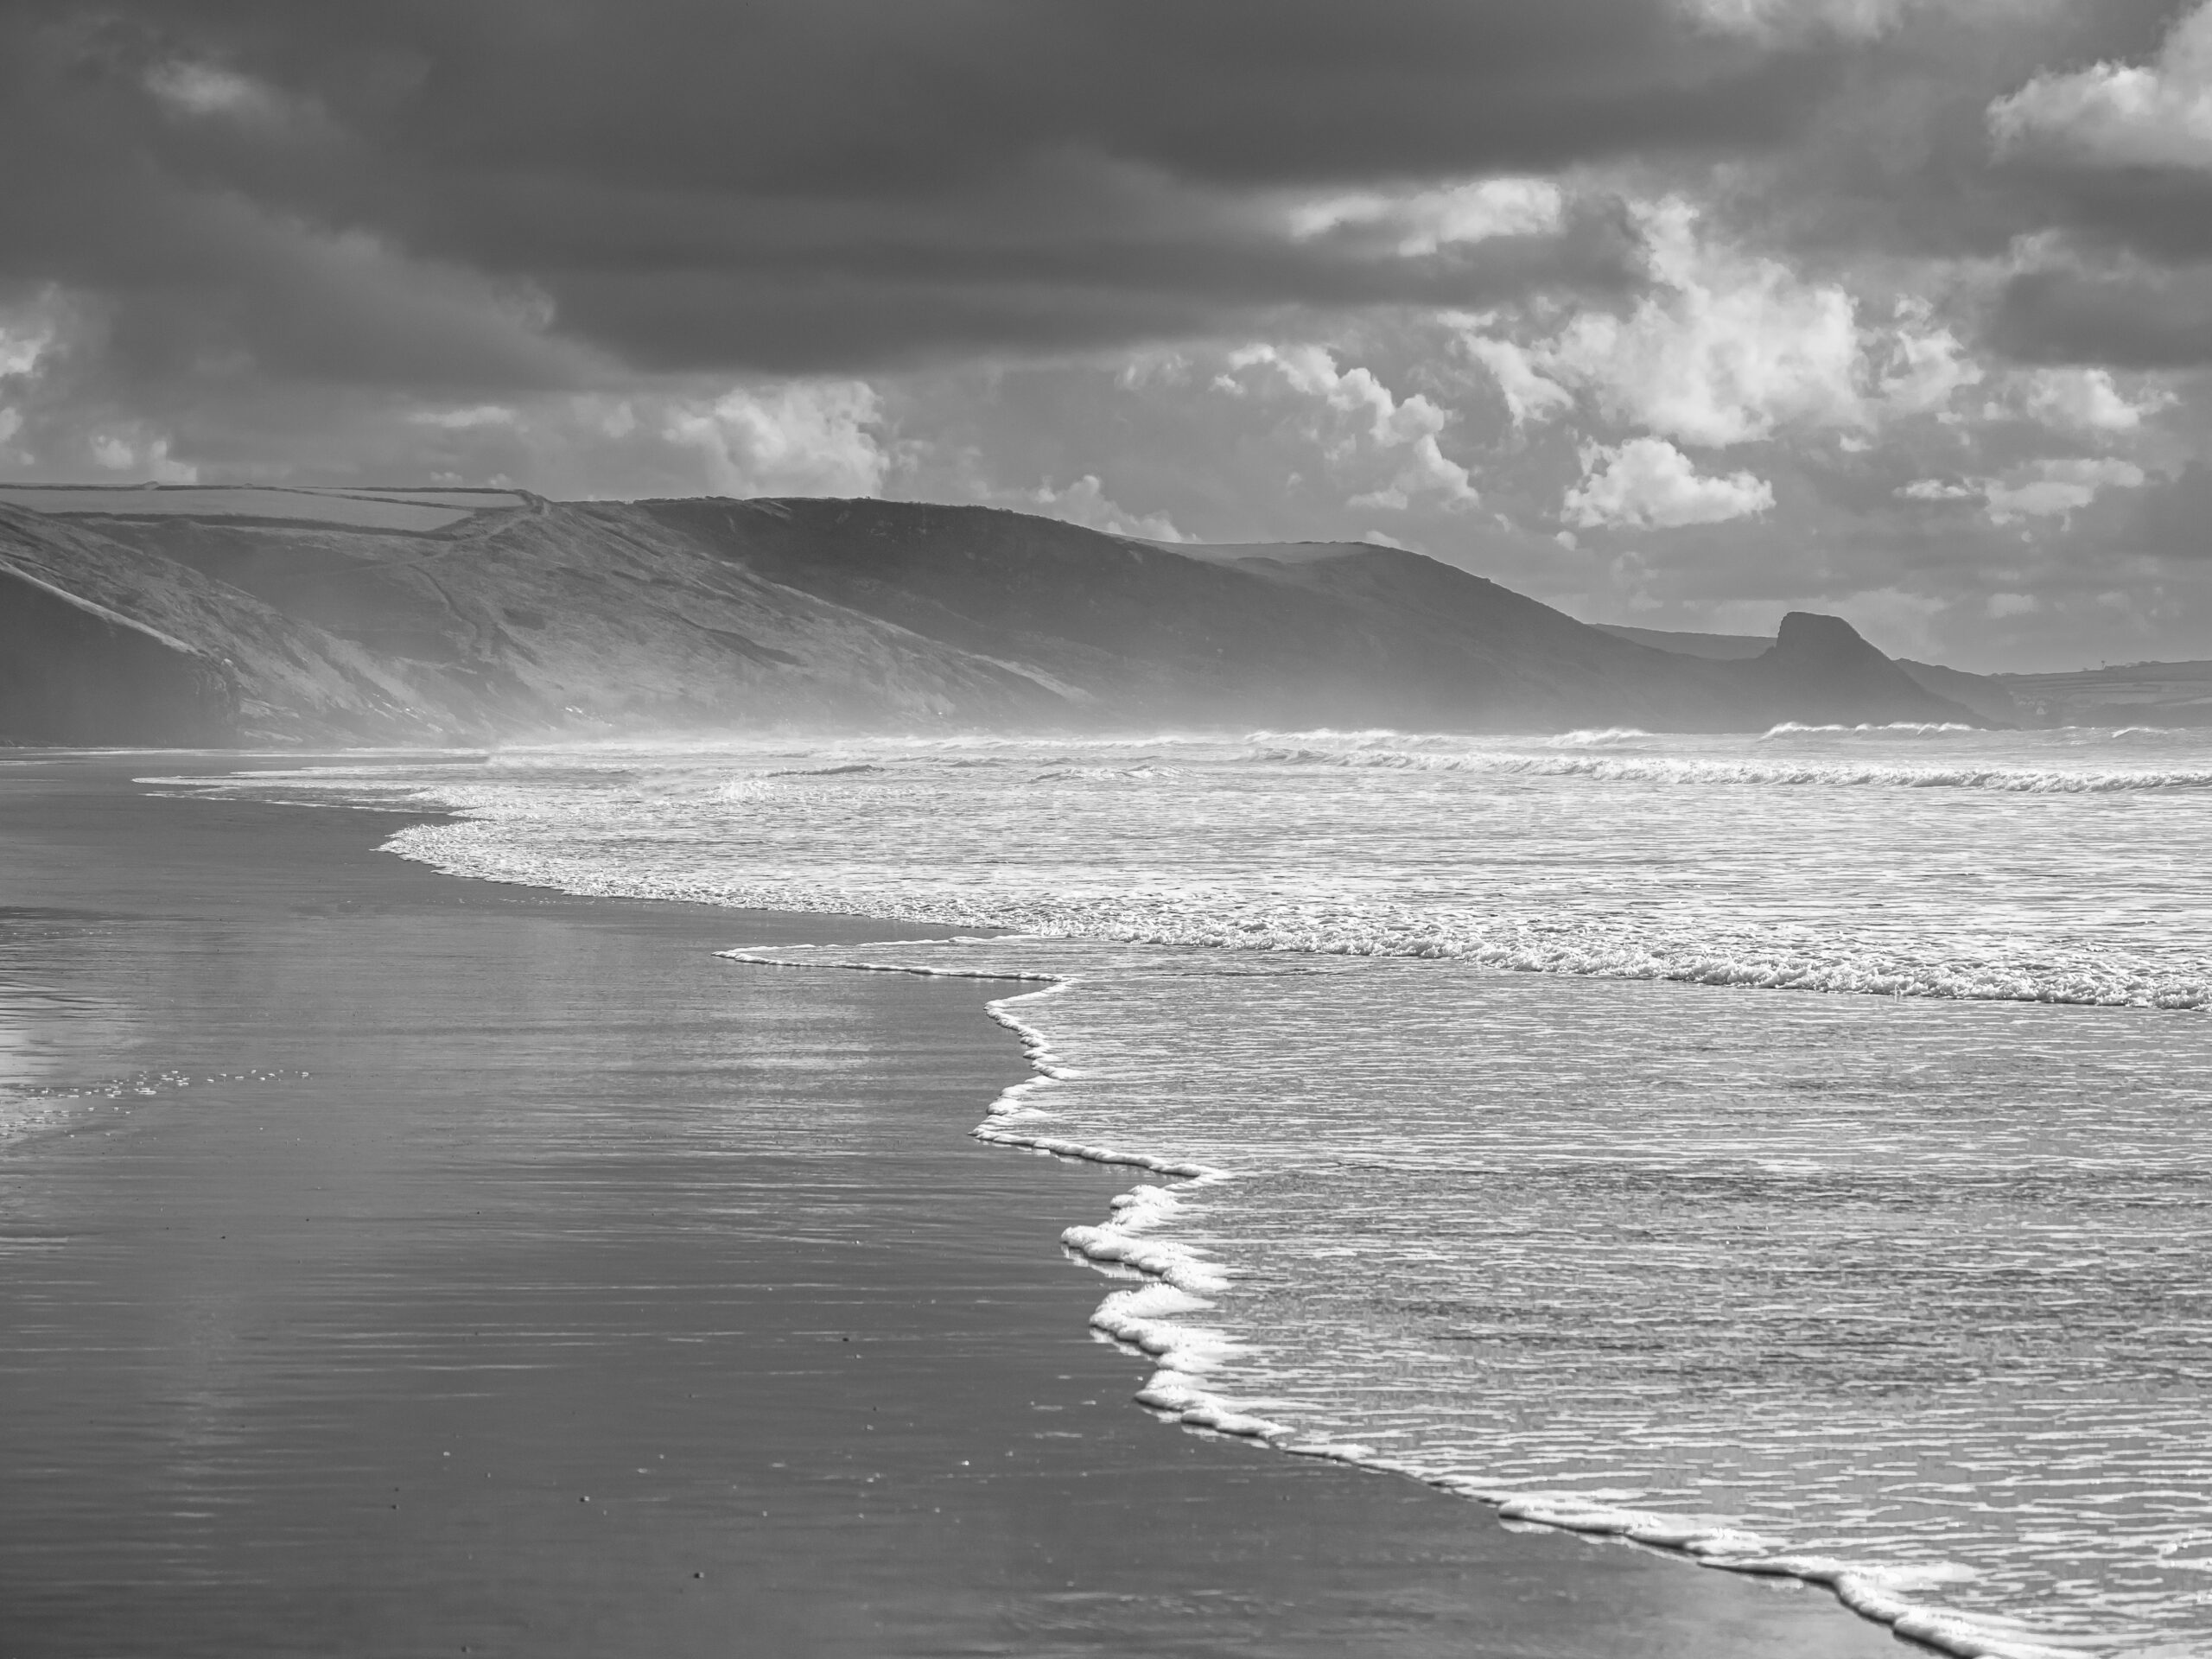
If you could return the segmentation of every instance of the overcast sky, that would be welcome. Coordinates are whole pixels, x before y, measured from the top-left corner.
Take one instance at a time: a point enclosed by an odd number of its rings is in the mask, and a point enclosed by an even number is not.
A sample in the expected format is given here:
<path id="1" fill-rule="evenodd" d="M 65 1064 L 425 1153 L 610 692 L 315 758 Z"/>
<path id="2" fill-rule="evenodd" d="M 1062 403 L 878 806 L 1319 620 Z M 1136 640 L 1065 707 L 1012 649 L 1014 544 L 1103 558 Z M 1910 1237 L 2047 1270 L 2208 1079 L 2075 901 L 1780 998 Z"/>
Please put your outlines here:
<path id="1" fill-rule="evenodd" d="M 1760 632 L 1791 607 L 1840 612 L 1891 651 L 1983 669 L 2212 654 L 2212 0 L 115 0 L 101 5 L 0 3 L 0 478 L 86 480 L 511 483 L 554 495 L 858 493 L 998 504 L 1166 540 L 1382 539 L 1463 563 L 1596 621 Z"/>

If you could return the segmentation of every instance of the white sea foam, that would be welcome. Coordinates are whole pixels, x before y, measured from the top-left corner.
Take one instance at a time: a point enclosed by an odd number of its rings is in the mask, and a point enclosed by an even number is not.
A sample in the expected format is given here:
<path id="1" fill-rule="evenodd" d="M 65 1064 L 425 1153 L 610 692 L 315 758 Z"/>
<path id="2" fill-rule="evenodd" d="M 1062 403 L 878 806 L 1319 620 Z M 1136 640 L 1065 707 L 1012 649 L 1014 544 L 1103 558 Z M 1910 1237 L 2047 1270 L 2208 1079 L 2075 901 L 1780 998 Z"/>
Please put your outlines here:
<path id="1" fill-rule="evenodd" d="M 1533 754 L 1511 751 L 1423 753 L 1363 746 L 1348 748 L 1307 747 L 1259 749 L 1250 758 L 1268 765 L 1320 765 L 1378 769 L 1446 771 L 1681 785 L 1981 789 L 2025 793 L 2069 794 L 2175 789 L 2212 789 L 2212 768 L 2120 768 L 2097 771 L 1976 766 L 1907 766 L 1809 760 L 1796 763 Z M 1776 728 L 1802 733 L 1847 728 Z"/>
<path id="2" fill-rule="evenodd" d="M 1623 731 L 1520 740 L 1377 731 L 1027 744 L 988 739 L 512 758 L 479 772 L 262 780 L 256 790 L 459 810 L 461 820 L 404 831 L 395 849 L 460 873 L 568 888 L 1016 929 L 1020 937 L 868 947 L 857 966 L 1033 982 L 992 1005 L 1033 1065 L 975 1132 L 996 1145 L 1128 1166 L 1144 1176 L 1110 1217 L 1070 1228 L 1068 1248 L 1118 1279 L 1097 1328 L 1148 1359 L 1143 1402 L 1180 1422 L 1419 1478 L 1535 1522 L 1622 1535 L 1726 1570 L 1802 1577 L 1930 1646 L 2012 1659 L 2059 1651 L 2147 1659 L 2212 1653 L 2208 1328 L 2195 1271 L 2212 1246 L 2212 1161 L 2196 1127 L 2212 1077 L 2198 1023 L 2152 1011 L 2203 1006 L 2212 978 L 2198 848 L 2212 842 L 2212 790 L 2148 777 L 2212 779 L 2212 734 L 1849 730 L 1687 740 Z M 1624 980 L 1877 993 L 1876 996 L 1736 996 Z M 750 953 L 795 966 L 842 960 L 820 950 Z"/>
<path id="3" fill-rule="evenodd" d="M 1767 741 L 1785 736 L 1846 733 L 1918 736 L 1931 736 L 1972 733 L 1980 728 L 1961 722 L 1904 722 L 1841 724 L 1809 724 L 1786 721 L 1770 728 L 1763 736 Z"/>
<path id="4" fill-rule="evenodd" d="M 1151 1163 L 1185 1176 L 1173 1186 L 1142 1185 L 1115 1199 L 1108 1222 L 1066 1229 L 1063 1242 L 1093 1264 L 1142 1282 L 1109 1293 L 1092 1317 L 1095 1327 L 1146 1358 L 1153 1370 L 1135 1396 L 1141 1403 L 1183 1425 L 1267 1441 L 1290 1452 L 1399 1472 L 1497 1506 L 1509 1521 L 1622 1537 L 1736 1573 L 1796 1578 L 1831 1589 L 1845 1605 L 1940 1651 L 1989 1659 L 2055 1659 L 2062 1654 L 2188 1654 L 2188 1644 L 2149 1643 L 2114 1630 L 2050 1630 L 1983 1605 L 1960 1606 L 1945 1599 L 1980 1586 L 1985 1570 L 1944 1558 L 1904 1560 L 1851 1553 L 1783 1490 L 1758 1525 L 1727 1514 L 1656 1507 L 1642 1488 L 1560 1488 L 1540 1484 L 1568 1461 L 1618 1457 L 1586 1419 L 1569 1419 L 1562 1442 L 1546 1432 L 1525 1456 L 1491 1450 L 1523 1437 L 1480 1428 L 1471 1437 L 1454 1431 L 1450 1415 L 1423 1422 L 1422 1408 L 1449 1409 L 1416 1369 L 1421 1358 L 1385 1327 L 1370 1333 L 1359 1357 L 1374 1378 L 1375 1406 L 1359 1407 L 1341 1314 L 1319 1322 L 1281 1294 L 1292 1284 L 1306 1289 L 1349 1255 L 1379 1261 L 1370 1194 L 1341 1211 L 1357 1229 L 1351 1236 L 1315 1228 L 1311 1211 L 1294 1215 L 1262 1238 L 1252 1222 L 1284 1208 L 1281 1160 L 1300 1154 L 1282 1141 L 1249 1143 L 1259 1166 L 1242 1170 L 1188 1156 L 1192 1144 L 1251 1122 L 1254 1099 L 1281 1086 L 1270 1077 L 1250 1077 L 1249 1049 L 1224 1046 L 1218 1020 L 1247 1018 L 1223 1009 L 1180 1034 L 1174 1046 L 1190 1065 L 1207 1068 L 1223 1100 L 1207 1110 L 1131 1110 L 1145 1096 L 1198 1102 L 1205 1094 L 1131 1067 L 1132 1044 L 1158 1052 L 1159 1019 L 1054 1018 L 1071 994 L 1080 1004 L 1128 997 L 1130 959 L 1063 954 L 1063 973 L 1048 988 L 993 1003 L 994 1014 L 1021 1035 L 1036 1071 L 1006 1092 L 979 1135 L 1012 1144 L 1089 1152 L 1085 1129 L 1100 1105 L 1160 1145 Z M 1468 1168 L 1464 1154 L 1430 1138 L 1420 1125 L 1393 1116 L 1388 1150 L 1370 1145 L 1358 1122 L 1349 1124 L 1360 1160 L 1382 1166 L 1383 1192 L 1402 1214 L 1433 1219 L 1420 1188 L 1408 1185 L 1408 1153 L 1425 1144 L 1430 1172 Z M 1862 1459 L 1886 1478 L 1887 1507 L 1929 1504 L 1946 1529 L 1932 1535 L 1958 1542 L 1950 1511 L 1974 1508 L 1944 1499 L 1942 1482 L 1917 1492 L 1878 1432 L 1839 1424 L 1833 1436 L 1849 1450 L 1869 1440 Z M 999 977 L 1045 948 L 1017 940 L 969 941 L 960 945 L 915 945 L 908 970 Z M 1840 1147 L 1815 1134 L 1802 1156 L 1761 1156 L 1755 1162 L 1775 1179 L 1800 1187 L 1828 1173 L 1839 1154 L 1893 1164 L 1903 1148 L 1883 1146 L 1879 1126 L 1860 1123 L 1865 1148 Z M 2005 1474 L 2005 1458 L 2025 1459 L 2012 1475 L 2031 1478 L 2043 1453 L 2032 1436 L 2012 1442 L 1986 1435 L 1961 1458 L 1992 1476 Z M 1999 1172 L 2024 1154 L 1984 1122 L 1951 1131 L 1960 1155 Z M 1195 963 L 1165 963 L 1141 970 L 1186 1007 L 1214 980 Z M 1576 1157 L 1574 1132 L 1540 1119 L 1514 1138 L 1548 1161 Z M 1425 1295 L 1449 1294 L 1440 1256 L 1417 1219 L 1407 1238 Z M 1302 1149 L 1315 1162 L 1319 1195 L 1351 1183 L 1341 1150 L 1327 1142 Z M 2098 1429 L 2075 1382 L 2066 1401 L 2069 1450 L 2095 1446 Z M 1660 1138 L 1667 1157 L 1692 1171 L 1702 1169 L 1712 1151 L 1709 1129 L 1687 1147 L 1672 1129 Z M 1260 977 L 1270 993 L 1259 1005 L 1279 1015 L 1284 992 L 1309 986 L 1310 977 L 1279 969 Z M 1643 1297 L 1602 1316 L 1632 1330 L 1650 1322 Z M 1738 1459 L 1755 1449 L 1745 1422 L 1732 1419 L 1725 1439 Z M 2105 1464 L 2090 1504 L 2108 1501 L 2126 1478 Z M 1071 1071 L 1058 1056 L 1067 1047 L 1096 1050 L 1093 1069 Z M 1567 1238 L 1599 1230 L 1595 1214 L 1560 1218 Z M 1224 1263 L 1219 1241 L 1242 1234 L 1243 1268 Z M 1603 1387 L 1609 1393 L 1650 1391 L 1631 1371 Z M 1576 1366 L 1579 1357 L 1548 1344 L 1539 1351 L 1547 1364 Z M 1803 1230 L 1812 1215 L 1802 1200 L 1789 1206 L 1789 1225 Z M 1667 1279 L 1681 1276 L 1683 1264 L 1663 1250 L 1657 1268 Z M 2124 1117 L 2096 1125 L 2101 1134 L 2132 1135 Z M 871 946 L 869 959 L 851 965 L 883 971 L 882 946 Z M 1286 1368 L 1281 1344 L 1316 1350 Z M 1731 1390 L 1738 1403 L 1758 1392 L 1746 1376 Z M 2053 1509 L 2041 1529 L 2054 1537 L 2068 1530 Z M 1316 1376 L 1353 1391 L 1332 1401 Z M 1647 1459 L 1655 1437 L 1647 1423 L 1637 1456 Z M 1367 1295 L 1392 1293 L 1388 1280 L 1367 1286 Z M 2145 1536 L 2146 1554 L 2158 1548 L 2156 1525 Z M 1564 1308 L 1567 1329 L 1590 1314 Z M 1806 1548 L 1806 1522 L 1826 1548 Z M 1817 1414 L 1798 1436 L 1822 1434 Z M 1515 1239 L 1525 1224 L 1514 1219 L 1501 1236 Z M 1464 1467 L 1468 1458 L 1494 1463 L 1478 1472 Z M 1356 1073 L 1333 1073 L 1323 1086 L 1348 1082 Z M 1478 1421 L 1497 1418 L 1497 1407 L 1484 1405 Z M 2050 1224 L 2050 1194 L 2036 1200 Z M 1484 1162 L 1511 1153 L 1495 1145 Z M 818 954 L 805 965 L 837 965 Z M 1211 1071 L 1218 1055 L 1233 1071 Z M 1572 1370 L 1551 1383 L 1576 1383 Z M 1846 1330 L 1845 1353 L 1859 1342 Z M 2000 1309 L 1998 1328 L 2017 1315 Z"/>

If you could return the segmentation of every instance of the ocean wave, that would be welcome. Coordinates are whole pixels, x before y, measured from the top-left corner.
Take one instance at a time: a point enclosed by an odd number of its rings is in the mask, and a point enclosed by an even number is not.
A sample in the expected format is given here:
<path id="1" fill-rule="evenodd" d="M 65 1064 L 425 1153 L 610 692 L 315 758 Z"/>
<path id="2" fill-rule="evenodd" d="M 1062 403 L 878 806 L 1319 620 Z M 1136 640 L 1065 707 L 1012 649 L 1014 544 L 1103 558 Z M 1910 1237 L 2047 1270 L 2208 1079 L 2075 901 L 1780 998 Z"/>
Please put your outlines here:
<path id="1" fill-rule="evenodd" d="M 572 780 L 550 766 L 543 790 L 413 777 L 404 787 L 475 816 L 404 830 L 387 848 L 458 874 L 588 893 L 1017 931 L 988 949 L 918 945 L 912 959 L 992 979 L 1046 965 L 1167 963 L 1175 986 L 1279 975 L 1286 984 L 1390 988 L 1478 982 L 1480 976 L 1324 958 L 1422 958 L 1535 973 L 1914 998 L 2184 1009 L 2212 1007 L 2212 965 L 2184 874 L 2210 804 L 2202 795 L 2044 804 L 2031 798 L 2212 784 L 2212 753 L 2147 740 L 2083 753 L 2056 734 L 1854 739 L 1758 747 L 1758 739 L 1644 739 L 1626 731 L 1520 740 L 1379 732 L 1265 734 L 1171 755 L 1191 784 L 1031 790 L 1039 775 L 1122 779 L 1162 759 L 1149 741 L 1096 747 L 1041 742 L 976 760 L 905 746 L 839 747 L 753 766 L 884 760 L 893 778 L 863 782 L 701 768 L 676 796 L 611 775 Z M 1297 1317 L 1254 1317 L 1267 1268 L 1223 1222 L 1240 1193 L 1265 1202 L 1251 1141 L 1193 1133 L 1201 1100 L 1234 1080 L 1157 1090 L 1177 1121 L 1073 1109 L 1074 1093 L 1114 1082 L 1089 1012 L 1069 1001 L 1009 997 L 995 1007 L 1036 1067 L 974 1133 L 986 1142 L 1135 1168 L 1141 1185 L 1098 1224 L 1067 1230 L 1067 1248 L 1128 1280 L 1097 1310 L 1096 1329 L 1150 1359 L 1143 1402 L 1181 1423 L 1423 1479 L 1532 1522 L 1629 1537 L 1740 1572 L 1799 1576 L 1918 1639 L 1964 1655 L 2037 1654 L 2028 1630 L 1961 1614 L 1824 1532 L 1796 1549 L 1746 1529 L 1795 1530 L 1791 1518 L 1747 1507 L 1745 1522 L 1665 1513 L 1666 1490 L 1552 1491 L 1572 1475 L 1498 1465 L 1494 1446 L 1421 1448 L 1377 1416 L 1309 1417 L 1327 1389 L 1274 1385 L 1271 1355 L 1300 1339 Z M 1635 785 L 1775 781 L 1984 790 L 1950 797 L 1742 794 Z M 1420 770 L 1503 771 L 1627 781 L 1611 791 L 1571 781 L 1467 789 L 1443 807 Z M 1285 1000 L 1269 987 L 1222 1001 L 1224 1039 Z M 1141 1000 L 1116 1005 L 1147 1054 L 1178 1030 Z M 2076 1038 L 2091 1024 L 2122 1054 L 2161 1021 L 2058 1020 Z M 1872 1026 L 2040 1027 L 1923 1008 Z M 1352 1112 L 1361 1161 L 1403 1127 L 1385 1115 Z M 1182 960 L 1036 938 L 1235 951 Z M 1851 766 L 1892 742 L 1945 766 Z M 1332 1003 L 1312 1028 L 1325 1048 L 1360 1025 Z M 1760 999 L 1713 995 L 1625 1000 L 1751 1010 Z M 1234 1042 L 1205 1040 L 1196 1071 L 1239 1065 Z M 1321 1060 L 1259 1033 L 1241 1064 L 1263 1048 L 1320 1071 Z M 1779 1109 L 1747 1128 L 1758 1158 L 1772 1156 Z M 1310 754 L 1270 773 L 1253 748 Z M 1538 1002 L 1615 1007 L 1619 998 L 1577 995 Z M 1051 1052 L 1045 1033 L 1065 1031 L 1072 1068 Z M 1306 1119 L 1293 1116 L 1276 1141 L 1305 1143 Z M 2124 1135 L 2098 1141 L 2118 1159 L 2139 1155 Z M 2154 774 L 2137 760 L 2205 766 Z M 1853 1011 L 1796 1008 L 1818 1025 Z"/>
<path id="2" fill-rule="evenodd" d="M 1705 785 L 1975 789 L 2031 794 L 2101 794 L 2123 791 L 2212 789 L 2212 769 L 2184 768 L 2076 770 L 1989 765 L 1906 766 L 1827 760 L 1788 761 L 1564 754 L 1531 754 L 1510 751 L 1433 753 L 1369 747 L 1352 749 L 1303 747 L 1255 749 L 1247 759 L 1262 764 L 1588 779 L 1599 781 Z"/>
<path id="3" fill-rule="evenodd" d="M 1961 722 L 1928 722 L 1902 721 L 1884 723 L 1834 724 L 1808 724 L 1794 721 L 1784 721 L 1772 727 L 1761 735 L 1761 741 L 1795 735 L 1840 734 L 1891 734 L 1904 735 L 1944 735 L 1974 733 L 1979 728 Z"/>
<path id="4" fill-rule="evenodd" d="M 1564 747 L 1594 747 L 1615 743 L 1652 740 L 1654 734 L 1641 728 L 1624 727 L 1578 729 L 1558 734 L 1548 741 L 1552 745 Z"/>
<path id="5" fill-rule="evenodd" d="M 1036 781 L 1113 781 L 1122 780 L 1154 781 L 1179 778 L 1186 774 L 1179 768 L 1147 765 L 1128 766 L 1065 766 L 1046 770 L 1037 774 Z"/>
<path id="6" fill-rule="evenodd" d="M 1410 957 L 1552 975 L 1897 997 L 2188 1010 L 2212 1005 L 2212 959 L 2157 960 L 2094 949 L 2056 953 L 2042 946 L 1987 960 L 1847 937 L 1785 938 L 1750 925 L 1668 929 L 1538 912 L 1520 917 L 1395 905 L 1291 904 L 1131 895 L 1108 900 L 1070 901 L 990 890 L 952 892 L 795 881 L 734 881 L 663 869 L 591 851 L 547 850 L 507 838 L 501 825 L 480 821 L 418 825 L 395 835 L 385 849 L 459 875 L 601 896 L 648 898 L 794 912 L 861 915 L 930 925 L 1002 929 L 1038 938 L 1320 956 Z"/>
<path id="7" fill-rule="evenodd" d="M 1494 1508 L 1506 1521 L 1631 1541 L 1714 1568 L 1751 1576 L 1785 1578 L 1827 1590 L 1851 1611 L 1931 1649 L 1964 1659 L 2069 1659 L 2079 1645 L 2056 1646 L 2019 1620 L 1938 1605 L 1926 1592 L 1975 1575 L 1972 1569 L 1939 1560 L 1915 1565 L 1810 1551 L 1726 1516 L 1676 1513 L 1640 1505 L 1625 1491 L 1529 1489 L 1468 1471 L 1462 1447 L 1410 1445 L 1384 1448 L 1302 1422 L 1313 1408 L 1303 1399 L 1239 1400 L 1229 1392 L 1254 1354 L 1254 1342 L 1205 1319 L 1236 1302 L 1238 1279 L 1248 1267 L 1175 1236 L 1205 1189 L 1237 1184 L 1239 1171 L 1140 1151 L 1087 1144 L 1067 1136 L 1050 1091 L 1067 1073 L 1028 1005 L 1048 1001 L 1082 983 L 1082 976 L 1020 975 L 1049 979 L 1046 988 L 992 1001 L 988 1013 L 1019 1038 L 1033 1075 L 1003 1090 L 973 1136 L 987 1143 L 1098 1162 L 1141 1166 L 1166 1181 L 1143 1183 L 1110 1200 L 1106 1222 L 1065 1228 L 1061 1244 L 1094 1265 L 1137 1281 L 1109 1293 L 1090 1315 L 1090 1325 L 1151 1368 L 1133 1398 L 1166 1422 L 1248 1440 L 1294 1455 L 1402 1476 Z M 732 950 L 722 955 L 755 964 L 998 978 L 1010 971 L 791 957 Z M 1294 1329 L 1272 1332 L 1270 1339 L 1297 1339 Z"/>

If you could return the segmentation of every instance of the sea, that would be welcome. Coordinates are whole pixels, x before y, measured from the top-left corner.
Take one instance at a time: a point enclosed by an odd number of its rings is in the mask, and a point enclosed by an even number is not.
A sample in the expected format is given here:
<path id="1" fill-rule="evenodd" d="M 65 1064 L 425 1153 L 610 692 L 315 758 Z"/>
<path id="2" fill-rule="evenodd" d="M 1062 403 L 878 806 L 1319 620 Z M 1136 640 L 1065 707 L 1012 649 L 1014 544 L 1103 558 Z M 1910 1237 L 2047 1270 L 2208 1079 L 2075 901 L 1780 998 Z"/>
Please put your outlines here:
<path id="1" fill-rule="evenodd" d="M 1068 1217 L 1067 1249 L 1106 1275 L 1094 1327 L 1143 1357 L 1141 1404 L 1185 1427 L 1402 1473 L 1497 1507 L 1510 1523 L 1618 1535 L 1703 1567 L 1799 1578 L 1937 1649 L 1964 1655 L 2176 1659 L 2212 1650 L 2212 731 L 1779 726 L 1759 736 L 1677 736 L 1616 729 L 1522 738 L 1376 731 L 818 739 L 534 749 L 243 773 L 226 787 L 251 798 L 450 812 L 398 832 L 388 849 L 459 875 L 564 890 L 883 918 L 880 944 L 750 951 L 751 967 L 969 975 L 1028 1052 L 1031 1076 L 976 1110 L 986 1141 L 1128 1166 L 1132 1185 L 1108 1214 Z M 963 931 L 951 941 L 901 942 L 899 923 Z"/>

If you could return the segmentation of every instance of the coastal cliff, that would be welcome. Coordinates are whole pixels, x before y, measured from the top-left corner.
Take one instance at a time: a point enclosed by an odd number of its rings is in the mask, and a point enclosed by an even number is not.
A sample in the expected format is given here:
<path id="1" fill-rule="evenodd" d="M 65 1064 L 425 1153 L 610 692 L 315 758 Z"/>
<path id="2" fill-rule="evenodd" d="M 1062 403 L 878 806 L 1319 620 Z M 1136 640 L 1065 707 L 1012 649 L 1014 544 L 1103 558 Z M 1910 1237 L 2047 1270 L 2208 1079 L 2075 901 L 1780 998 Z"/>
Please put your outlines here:
<path id="1" fill-rule="evenodd" d="M 1335 543 L 1212 547 L 1155 543 L 1000 510 L 865 500 L 701 500 L 556 504 L 510 492 L 68 490 L 0 490 L 0 736 L 17 742 L 448 743 L 760 730 L 1095 729 L 1150 726 L 1415 726 L 1461 730 L 1539 730 L 1608 724 L 1680 730 L 1763 729 L 1778 720 L 1976 720 L 1963 706 L 1929 692 L 1836 618 L 1792 617 L 1772 650 L 1744 661 L 1700 659 L 1617 637 L 1459 568 L 1396 549 Z"/>

